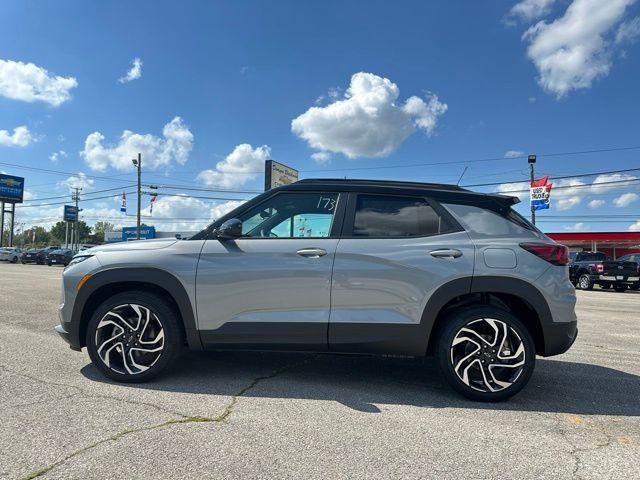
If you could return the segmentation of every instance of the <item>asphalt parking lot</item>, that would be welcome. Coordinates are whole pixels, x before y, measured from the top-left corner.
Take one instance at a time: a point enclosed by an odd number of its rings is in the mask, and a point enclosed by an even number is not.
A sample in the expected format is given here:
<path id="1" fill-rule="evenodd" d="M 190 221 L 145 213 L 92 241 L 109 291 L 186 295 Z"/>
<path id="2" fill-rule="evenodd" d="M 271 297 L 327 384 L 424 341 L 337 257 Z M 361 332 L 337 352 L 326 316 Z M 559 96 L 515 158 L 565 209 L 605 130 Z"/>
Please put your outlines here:
<path id="1" fill-rule="evenodd" d="M 0 477 L 5 478 L 393 478 L 498 478 L 502 479 L 581 478 L 640 479 L 640 294 L 596 290 L 578 293 L 579 338 L 569 353 L 550 359 L 539 358 L 531 383 L 517 397 L 501 404 L 477 404 L 454 394 L 439 378 L 434 361 L 423 363 L 405 359 L 310 355 L 214 353 L 186 353 L 169 372 L 153 383 L 141 385 L 118 385 L 100 376 L 85 353 L 73 352 L 54 332 L 62 269 L 58 267 L 1 264 L 0 275 Z"/>

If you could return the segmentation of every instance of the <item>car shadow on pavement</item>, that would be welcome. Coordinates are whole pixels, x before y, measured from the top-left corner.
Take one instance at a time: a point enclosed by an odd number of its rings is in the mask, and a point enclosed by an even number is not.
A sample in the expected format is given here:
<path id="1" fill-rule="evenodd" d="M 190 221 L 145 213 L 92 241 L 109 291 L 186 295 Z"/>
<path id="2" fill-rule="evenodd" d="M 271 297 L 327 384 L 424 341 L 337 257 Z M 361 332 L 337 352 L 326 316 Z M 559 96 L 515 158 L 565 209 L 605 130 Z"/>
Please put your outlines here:
<path id="1" fill-rule="evenodd" d="M 594 415 L 640 416 L 640 376 L 597 365 L 559 360 L 538 359 L 535 371 L 527 387 L 509 400 L 501 403 L 479 403 L 466 400 L 449 388 L 440 377 L 435 359 L 419 360 L 379 357 L 243 352 L 187 352 L 170 369 L 154 381 L 140 384 L 120 384 L 125 387 L 157 391 L 232 396 L 238 394 L 238 382 L 247 380 L 245 386 L 258 379 L 255 386 L 242 394 L 247 397 L 306 399 L 335 401 L 360 412 L 379 413 L 380 409 L 376 405 L 402 405 L 437 408 L 467 408 L 512 411 L 523 411 Z M 91 363 L 82 368 L 83 375 L 92 381 L 111 383 Z"/>

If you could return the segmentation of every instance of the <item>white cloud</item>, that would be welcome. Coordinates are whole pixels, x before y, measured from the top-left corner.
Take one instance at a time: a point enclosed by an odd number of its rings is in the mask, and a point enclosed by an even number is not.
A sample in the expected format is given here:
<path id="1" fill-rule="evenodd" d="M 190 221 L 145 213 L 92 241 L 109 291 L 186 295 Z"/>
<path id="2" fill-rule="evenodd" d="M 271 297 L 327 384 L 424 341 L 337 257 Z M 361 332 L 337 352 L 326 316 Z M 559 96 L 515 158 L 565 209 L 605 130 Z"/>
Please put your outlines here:
<path id="1" fill-rule="evenodd" d="M 137 157 L 138 152 L 142 154 L 142 163 L 144 169 L 154 169 L 168 166 L 175 162 L 182 165 L 186 162 L 193 145 L 193 135 L 180 117 L 177 116 L 163 127 L 163 138 L 148 134 L 139 134 L 125 129 L 116 145 L 103 145 L 105 137 L 99 132 L 94 132 L 86 137 L 84 149 L 79 153 L 91 169 L 98 171 L 104 171 L 109 167 L 119 170 L 132 170 L 132 159 Z"/>
<path id="2" fill-rule="evenodd" d="M 227 189 L 231 189 L 239 187 L 247 182 L 256 178 L 264 171 L 264 167 L 265 161 L 270 157 L 270 148 L 266 145 L 254 148 L 249 144 L 239 144 L 234 149 L 224 160 L 217 163 L 214 169 L 208 169 L 199 173 L 197 178 L 208 186 L 214 186 Z"/>
<path id="3" fill-rule="evenodd" d="M 244 201 L 229 201 L 221 203 L 212 203 L 184 195 L 171 195 L 169 196 L 159 196 L 157 201 L 154 204 L 152 216 L 154 220 L 149 220 L 150 223 L 157 222 L 158 228 L 163 230 L 188 231 L 199 231 L 216 219 L 220 217 L 244 203 Z M 145 209 L 145 215 L 149 215 L 148 206 Z M 167 221 L 159 221 L 162 219 L 167 219 Z"/>
<path id="4" fill-rule="evenodd" d="M 131 67 L 124 76 L 119 78 L 117 82 L 123 83 L 127 83 L 137 79 L 141 78 L 142 74 L 142 69 L 143 63 L 141 59 L 136 57 L 131 62 Z"/>
<path id="5" fill-rule="evenodd" d="M 21 126 L 14 128 L 13 133 L 7 130 L 0 130 L 0 146 L 19 147 L 26 147 L 31 143 L 36 140 L 26 126 Z"/>
<path id="6" fill-rule="evenodd" d="M 56 184 L 60 187 L 66 187 L 70 190 L 76 188 L 80 188 L 84 191 L 90 190 L 94 184 L 94 180 L 87 177 L 85 173 L 79 172 L 77 176 L 71 176 L 66 179 L 59 182 Z"/>
<path id="7" fill-rule="evenodd" d="M 580 204 L 589 195 L 606 193 L 610 191 L 632 185 L 634 180 L 637 180 L 637 177 L 625 174 L 607 174 L 597 176 L 590 185 L 577 178 L 556 180 L 551 179 L 550 181 L 553 185 L 551 192 L 551 204 L 560 211 L 568 210 Z M 529 182 L 518 182 L 516 183 L 507 183 L 497 186 L 495 190 L 498 193 L 517 196 L 524 202 L 529 202 Z M 604 200 L 592 200 L 597 205 L 604 204 Z M 621 182 L 612 184 L 608 182 Z"/>
<path id="8" fill-rule="evenodd" d="M 332 155 L 328 152 L 316 152 L 311 155 L 311 157 L 317 164 L 322 165 L 326 165 L 330 163 L 331 161 Z"/>
<path id="9" fill-rule="evenodd" d="M 527 22 L 541 17 L 549 13 L 553 4 L 555 3 L 555 0 L 522 0 L 513 6 L 510 10 L 505 19 L 507 24 L 514 24 L 518 21 Z"/>
<path id="10" fill-rule="evenodd" d="M 592 209 L 596 209 L 600 208 L 606 204 L 607 203 L 603 200 L 599 199 L 593 199 L 595 200 L 591 200 L 588 204 L 588 208 Z"/>
<path id="11" fill-rule="evenodd" d="M 632 203 L 637 201 L 640 197 L 637 193 L 624 193 L 618 197 L 613 200 L 614 205 L 619 208 L 623 208 L 628 206 Z"/>
<path id="12" fill-rule="evenodd" d="M 507 158 L 514 158 L 521 157 L 525 154 L 524 153 L 523 151 L 515 150 L 509 150 L 505 152 L 504 157 Z"/>
<path id="13" fill-rule="evenodd" d="M 60 105 L 71 98 L 70 91 L 79 84 L 74 77 L 53 76 L 47 70 L 32 63 L 26 63 L 0 59 L 0 95 L 11 99 L 29 102 L 42 101 L 56 107 Z"/>
<path id="14" fill-rule="evenodd" d="M 633 43 L 640 35 L 640 15 L 630 20 L 623 22 L 618 29 L 616 33 L 615 40 L 616 44 L 624 44 Z"/>
<path id="15" fill-rule="evenodd" d="M 534 63 L 539 73 L 538 81 L 544 90 L 554 94 L 559 98 L 566 95 L 573 90 L 589 88 L 595 80 L 608 74 L 611 67 L 612 42 L 608 38 L 614 27 L 621 21 L 627 7 L 636 0 L 573 0 L 563 16 L 550 23 L 541 21 L 529 28 L 522 37 L 529 42 L 527 54 Z"/>
<path id="16" fill-rule="evenodd" d="M 568 225 L 564 226 L 564 230 L 571 231 L 584 231 L 589 229 L 584 222 L 578 222 L 572 225 Z"/>
<path id="17" fill-rule="evenodd" d="M 60 150 L 51 154 L 50 153 L 49 160 L 52 162 L 57 164 L 60 159 L 65 158 L 68 156 L 66 152 L 64 150 Z"/>
<path id="18" fill-rule="evenodd" d="M 636 231 L 640 232 L 640 220 L 639 220 L 635 222 L 636 223 L 630 225 L 627 230 L 630 231 Z"/>
<path id="19" fill-rule="evenodd" d="M 410 135 L 418 129 L 422 130 L 427 134 L 431 134 L 435 128 L 439 117 L 447 111 L 447 105 L 441 102 L 435 94 L 428 94 L 425 100 L 416 96 L 409 97 L 402 105 L 396 105 L 399 95 L 399 87 L 388 79 L 370 73 L 360 72 L 352 75 L 349 87 L 343 98 L 323 107 L 312 107 L 292 121 L 291 128 L 294 133 L 308 142 L 311 147 L 326 152 L 341 153 L 350 158 L 365 157 L 383 157 L 389 155 Z"/>

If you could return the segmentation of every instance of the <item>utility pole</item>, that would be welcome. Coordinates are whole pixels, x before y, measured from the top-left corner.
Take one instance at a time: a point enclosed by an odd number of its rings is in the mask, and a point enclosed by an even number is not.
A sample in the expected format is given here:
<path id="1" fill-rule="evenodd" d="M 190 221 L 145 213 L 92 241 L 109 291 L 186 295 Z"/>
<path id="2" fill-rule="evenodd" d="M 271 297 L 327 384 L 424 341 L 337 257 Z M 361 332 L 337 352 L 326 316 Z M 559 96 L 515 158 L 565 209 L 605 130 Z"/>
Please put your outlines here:
<path id="1" fill-rule="evenodd" d="M 79 187 L 74 187 L 74 192 L 72 195 L 72 199 L 75 203 L 76 215 L 76 219 L 74 227 L 76 232 L 75 239 L 75 244 L 77 244 L 77 249 L 74 243 L 72 239 L 72 250 L 76 250 L 79 249 L 79 238 L 80 234 L 79 223 L 79 206 L 78 206 L 80 198 L 79 192 L 83 189 Z M 73 240 L 73 234 L 72 237 Z"/>
<path id="2" fill-rule="evenodd" d="M 137 168 L 137 232 L 136 236 L 137 240 L 140 240 L 141 216 L 141 194 L 142 196 L 141 187 L 141 153 L 138 153 L 138 158 L 131 161 Z"/>
<path id="3" fill-rule="evenodd" d="M 530 168 L 530 188 L 534 181 L 534 165 L 536 162 L 536 154 L 532 154 L 528 156 L 528 161 Z M 535 224 L 535 210 L 533 204 L 530 203 L 531 221 L 534 226 Z"/>

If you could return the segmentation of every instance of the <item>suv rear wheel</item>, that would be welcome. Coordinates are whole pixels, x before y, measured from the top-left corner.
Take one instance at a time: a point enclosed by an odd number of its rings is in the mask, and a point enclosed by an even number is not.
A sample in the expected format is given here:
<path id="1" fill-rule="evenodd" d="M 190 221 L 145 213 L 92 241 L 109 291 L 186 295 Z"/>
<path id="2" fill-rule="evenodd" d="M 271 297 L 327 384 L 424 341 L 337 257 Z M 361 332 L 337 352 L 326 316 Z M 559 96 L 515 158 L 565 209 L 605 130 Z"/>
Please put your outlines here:
<path id="1" fill-rule="evenodd" d="M 535 351 L 533 339 L 524 325 L 509 312 L 493 307 L 473 307 L 456 311 L 447 318 L 438 338 L 437 353 L 441 371 L 448 382 L 455 390 L 468 398 L 478 401 L 498 401 L 506 399 L 520 391 L 530 379 L 535 363 Z"/>
<path id="2" fill-rule="evenodd" d="M 87 348 L 93 364 L 108 377 L 121 382 L 144 382 L 158 375 L 172 360 L 181 348 L 183 336 L 175 310 L 162 298 L 144 291 L 132 291 L 114 295 L 99 306 L 94 313 L 88 325 L 86 339 Z"/>
<path id="3" fill-rule="evenodd" d="M 625 284 L 614 284 L 613 287 L 614 291 L 619 292 L 625 292 L 627 289 L 627 285 Z"/>

